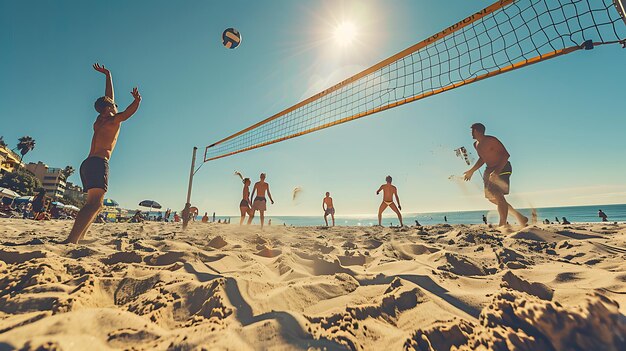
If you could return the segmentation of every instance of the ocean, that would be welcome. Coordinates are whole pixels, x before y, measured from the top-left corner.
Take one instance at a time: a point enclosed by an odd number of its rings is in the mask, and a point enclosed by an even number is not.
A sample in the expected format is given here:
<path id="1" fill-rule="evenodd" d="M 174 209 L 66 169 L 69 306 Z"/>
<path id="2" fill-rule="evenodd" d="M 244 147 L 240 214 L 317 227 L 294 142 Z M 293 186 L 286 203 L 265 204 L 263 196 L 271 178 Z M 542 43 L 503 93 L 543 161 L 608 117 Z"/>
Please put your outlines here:
<path id="1" fill-rule="evenodd" d="M 626 203 L 617 205 L 603 205 L 583 206 L 536 208 L 538 221 L 549 220 L 554 223 L 557 216 L 561 221 L 564 216 L 571 222 L 602 222 L 598 215 L 598 210 L 601 209 L 607 214 L 609 222 L 626 222 Z M 495 206 L 493 210 L 483 211 L 440 212 L 432 213 L 403 213 L 403 220 L 405 225 L 414 225 L 417 219 L 421 225 L 431 225 L 444 223 L 455 224 L 482 224 L 482 215 L 486 216 L 489 223 L 498 223 L 498 216 Z M 317 216 L 266 216 L 264 220 L 272 219 L 272 225 L 313 226 L 324 225 L 323 214 Z M 335 225 L 344 226 L 369 226 L 377 224 L 377 216 L 347 216 L 335 215 Z M 383 215 L 382 224 L 386 226 L 399 224 L 398 219 L 392 211 L 388 209 Z M 239 224 L 239 217 L 234 217 L 217 216 L 216 219 L 231 218 L 231 224 Z M 531 218 L 531 209 L 518 209 L 524 215 Z M 258 212 L 253 223 L 259 223 Z M 510 222 L 515 220 L 509 217 Z M 443 221 L 446 216 L 447 222 Z M 330 215 L 328 219 L 330 225 Z"/>

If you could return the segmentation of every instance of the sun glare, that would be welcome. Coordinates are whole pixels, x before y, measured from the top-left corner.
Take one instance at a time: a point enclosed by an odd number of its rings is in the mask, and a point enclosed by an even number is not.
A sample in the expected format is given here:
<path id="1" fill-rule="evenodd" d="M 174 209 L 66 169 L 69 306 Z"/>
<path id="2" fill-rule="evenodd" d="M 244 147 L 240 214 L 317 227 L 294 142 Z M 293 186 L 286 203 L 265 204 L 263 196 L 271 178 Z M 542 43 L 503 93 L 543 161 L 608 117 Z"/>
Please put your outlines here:
<path id="1" fill-rule="evenodd" d="M 343 22 L 336 27 L 334 33 L 334 38 L 336 42 L 339 46 L 346 46 L 352 43 L 357 35 L 357 31 L 355 25 L 351 22 Z"/>

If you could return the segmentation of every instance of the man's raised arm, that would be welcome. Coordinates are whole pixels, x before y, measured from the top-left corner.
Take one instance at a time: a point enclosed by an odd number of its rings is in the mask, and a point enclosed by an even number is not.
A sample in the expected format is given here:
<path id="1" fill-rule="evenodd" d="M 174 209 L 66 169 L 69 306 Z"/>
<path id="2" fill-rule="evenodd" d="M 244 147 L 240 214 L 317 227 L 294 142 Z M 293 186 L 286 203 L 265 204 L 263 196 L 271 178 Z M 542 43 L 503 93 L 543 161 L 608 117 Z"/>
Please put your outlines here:
<path id="1" fill-rule="evenodd" d="M 122 122 L 130 118 L 137 110 L 139 106 L 141 100 L 141 96 L 138 91 L 137 87 L 136 86 L 130 94 L 134 97 L 134 101 L 127 107 L 125 111 L 122 112 L 115 115 L 115 120 L 118 122 Z"/>
<path id="2" fill-rule="evenodd" d="M 97 71 L 102 73 L 105 74 L 106 78 L 105 96 L 109 97 L 110 98 L 114 101 L 114 92 L 111 72 L 102 65 L 102 66 L 97 63 L 93 64 L 93 68 Z"/>

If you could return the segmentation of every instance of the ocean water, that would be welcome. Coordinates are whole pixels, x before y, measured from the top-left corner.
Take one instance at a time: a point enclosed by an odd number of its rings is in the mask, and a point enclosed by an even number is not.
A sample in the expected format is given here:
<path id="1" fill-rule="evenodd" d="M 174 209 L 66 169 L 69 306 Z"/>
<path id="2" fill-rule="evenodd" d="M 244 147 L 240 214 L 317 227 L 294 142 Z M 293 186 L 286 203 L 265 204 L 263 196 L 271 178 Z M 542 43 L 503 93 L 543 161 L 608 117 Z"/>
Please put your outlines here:
<path id="1" fill-rule="evenodd" d="M 609 222 L 626 222 L 626 204 L 618 205 L 605 205 L 562 207 L 536 208 L 538 221 L 549 220 L 554 223 L 557 216 L 561 221 L 564 216 L 571 222 L 602 222 L 598 215 L 598 210 L 601 209 L 607 214 Z M 455 224 L 482 224 L 482 214 L 485 214 L 489 223 L 498 223 L 498 215 L 495 209 L 483 211 L 440 212 L 434 213 L 403 213 L 403 220 L 405 225 L 414 225 L 416 219 L 423 225 L 431 225 L 444 223 Z M 266 224 L 268 219 L 272 218 L 272 225 L 315 226 L 324 225 L 323 214 L 317 216 L 266 216 Z M 366 216 L 360 217 L 335 215 L 335 225 L 344 226 L 369 226 L 377 224 L 377 216 Z M 392 210 L 388 210 L 383 214 L 382 225 L 386 226 L 400 224 Z M 523 214 L 531 219 L 531 208 L 518 210 Z M 239 217 L 231 217 L 232 224 L 238 224 Z M 258 215 L 256 216 L 253 223 L 258 223 Z M 509 217 L 509 221 L 514 222 L 514 218 Z M 446 223 L 444 220 L 444 216 L 448 218 Z M 330 215 L 328 219 L 330 225 Z"/>

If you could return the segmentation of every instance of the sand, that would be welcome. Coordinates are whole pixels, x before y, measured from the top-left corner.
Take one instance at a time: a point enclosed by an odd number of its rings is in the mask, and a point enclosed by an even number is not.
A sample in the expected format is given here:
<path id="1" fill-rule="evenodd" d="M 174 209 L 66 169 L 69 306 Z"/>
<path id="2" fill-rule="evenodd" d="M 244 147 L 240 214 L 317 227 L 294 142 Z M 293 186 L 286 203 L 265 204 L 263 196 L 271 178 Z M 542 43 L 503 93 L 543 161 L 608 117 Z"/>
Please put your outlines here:
<path id="1" fill-rule="evenodd" d="M 541 225 L 506 234 L 483 225 L 444 225 L 406 228 L 348 227 L 325 228 L 257 227 L 195 223 L 184 234 L 179 224 L 165 223 L 125 224 L 95 224 L 80 245 L 60 245 L 53 242 L 64 238 L 73 222 L 67 221 L 39 222 L 0 218 L 0 350 L 473 350 L 626 350 L 626 224 Z"/>

